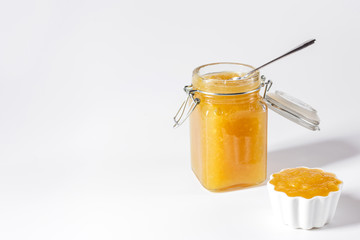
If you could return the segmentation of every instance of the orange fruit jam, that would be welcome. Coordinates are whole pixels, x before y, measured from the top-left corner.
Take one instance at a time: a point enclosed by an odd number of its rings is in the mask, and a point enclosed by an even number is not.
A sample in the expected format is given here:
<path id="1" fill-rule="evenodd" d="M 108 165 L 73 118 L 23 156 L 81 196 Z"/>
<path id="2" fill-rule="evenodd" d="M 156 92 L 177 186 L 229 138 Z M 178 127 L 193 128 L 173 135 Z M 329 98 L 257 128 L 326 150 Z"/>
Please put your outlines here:
<path id="1" fill-rule="evenodd" d="M 280 191 L 286 193 L 290 197 L 303 197 L 307 199 L 317 196 L 327 196 L 330 192 L 339 190 L 339 186 L 342 182 L 336 178 L 334 174 L 326 172 L 320 169 L 312 169 L 301 167 L 297 168 L 287 169 L 273 175 L 273 177 L 269 182 L 274 185 L 276 191 Z"/>
<path id="2" fill-rule="evenodd" d="M 192 168 L 194 172 L 204 187 L 213 191 L 222 191 L 228 189 L 240 188 L 258 184 L 262 182 L 266 179 L 267 129 L 267 107 L 261 101 L 258 91 L 247 94 L 231 96 L 217 96 L 202 94 L 196 94 L 196 97 L 200 99 L 200 103 L 193 112 L 190 117 L 191 127 L 191 146 Z M 259 81 L 254 79 L 234 81 L 230 79 L 242 75 L 234 72 L 218 72 L 193 78 L 193 84 L 195 88 L 203 91 L 217 93 L 233 93 L 249 91 L 255 89 L 260 85 Z"/>

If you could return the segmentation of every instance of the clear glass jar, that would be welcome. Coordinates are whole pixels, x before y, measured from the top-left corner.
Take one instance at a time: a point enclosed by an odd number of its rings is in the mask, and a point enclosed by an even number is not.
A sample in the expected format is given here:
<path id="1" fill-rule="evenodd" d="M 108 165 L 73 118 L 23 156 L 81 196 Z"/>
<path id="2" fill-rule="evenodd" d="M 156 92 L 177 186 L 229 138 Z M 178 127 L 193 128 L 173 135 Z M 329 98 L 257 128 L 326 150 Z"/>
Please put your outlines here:
<path id="1" fill-rule="evenodd" d="M 233 63 L 216 63 L 198 67 L 193 71 L 192 89 L 197 91 L 194 96 L 201 101 L 190 116 L 191 156 L 192 170 L 205 188 L 212 191 L 219 191 L 252 186 L 263 182 L 266 178 L 267 138 L 267 108 L 259 94 L 261 83 L 258 71 L 243 80 L 231 80 L 231 78 L 241 76 L 254 69 L 248 65 Z M 212 95 L 220 93 L 231 94 L 235 93 L 239 95 Z"/>
<path id="2" fill-rule="evenodd" d="M 191 161 L 192 170 L 205 188 L 211 191 L 224 191 L 242 188 L 260 184 L 266 179 L 267 153 L 267 114 L 268 108 L 290 120 L 306 128 L 314 131 L 319 130 L 320 120 L 315 109 L 309 105 L 283 92 L 267 93 L 272 84 L 270 80 L 266 81 L 264 76 L 259 77 L 258 70 L 247 77 L 247 73 L 255 69 L 251 66 L 238 63 L 213 63 L 198 67 L 193 72 L 192 85 L 184 87 L 187 97 L 174 117 L 175 127 L 180 126 L 190 115 Z M 265 86 L 263 96 L 259 95 L 260 89 Z M 235 79 L 240 76 L 244 78 Z"/>

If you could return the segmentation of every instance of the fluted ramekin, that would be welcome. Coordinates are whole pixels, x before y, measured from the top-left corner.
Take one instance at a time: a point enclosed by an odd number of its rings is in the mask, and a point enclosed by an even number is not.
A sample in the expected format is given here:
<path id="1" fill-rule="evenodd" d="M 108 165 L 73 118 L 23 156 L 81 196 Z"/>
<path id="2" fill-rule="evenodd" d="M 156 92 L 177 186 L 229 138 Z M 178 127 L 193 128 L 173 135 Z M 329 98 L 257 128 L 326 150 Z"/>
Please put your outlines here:
<path id="1" fill-rule="evenodd" d="M 318 196 L 308 199 L 301 197 L 289 197 L 286 193 L 275 190 L 275 186 L 270 182 L 274 175 L 271 175 L 267 185 L 273 211 L 276 217 L 285 224 L 295 228 L 307 229 L 320 228 L 329 223 L 334 217 L 338 201 L 341 194 L 343 183 L 338 184 L 339 190 L 330 192 L 327 196 Z M 287 170 L 283 169 L 280 171 Z"/>

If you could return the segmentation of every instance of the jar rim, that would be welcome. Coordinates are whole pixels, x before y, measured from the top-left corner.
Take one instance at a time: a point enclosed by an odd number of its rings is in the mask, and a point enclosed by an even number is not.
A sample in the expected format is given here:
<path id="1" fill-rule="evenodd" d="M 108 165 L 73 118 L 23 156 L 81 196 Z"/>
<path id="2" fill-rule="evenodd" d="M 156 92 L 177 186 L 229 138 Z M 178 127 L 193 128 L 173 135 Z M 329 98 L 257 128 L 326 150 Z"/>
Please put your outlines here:
<path id="1" fill-rule="evenodd" d="M 199 74 L 200 70 L 210 66 L 219 65 L 236 65 L 249 68 L 249 72 L 255 69 L 256 68 L 248 64 L 233 62 L 216 62 L 214 63 L 210 63 L 199 66 L 193 70 L 193 76 L 195 75 L 202 79 L 203 79 L 203 74 Z M 241 79 L 243 80 L 247 80 L 254 77 L 255 76 L 259 74 L 259 71 L 256 71 L 254 72 L 245 78 Z M 235 81 L 239 81 L 237 80 L 232 80 Z M 218 79 L 214 79 L 212 80 L 216 80 Z M 227 81 L 229 81 L 228 79 Z"/>
<path id="2" fill-rule="evenodd" d="M 231 62 L 217 62 L 215 63 L 211 63 L 199 66 L 193 70 L 193 81 L 192 81 L 194 88 L 205 92 L 220 93 L 229 93 L 248 92 L 257 89 L 261 85 L 259 76 L 260 74 L 258 70 L 245 77 L 240 79 L 234 79 L 232 78 L 226 79 L 219 77 L 218 79 L 216 76 L 217 73 L 228 72 L 238 73 L 239 75 L 233 77 L 242 76 L 255 69 L 255 68 L 250 65 L 241 63 Z M 205 71 L 203 74 L 201 70 Z M 212 74 L 216 74 L 213 77 Z M 210 75 L 210 78 L 206 77 Z"/>

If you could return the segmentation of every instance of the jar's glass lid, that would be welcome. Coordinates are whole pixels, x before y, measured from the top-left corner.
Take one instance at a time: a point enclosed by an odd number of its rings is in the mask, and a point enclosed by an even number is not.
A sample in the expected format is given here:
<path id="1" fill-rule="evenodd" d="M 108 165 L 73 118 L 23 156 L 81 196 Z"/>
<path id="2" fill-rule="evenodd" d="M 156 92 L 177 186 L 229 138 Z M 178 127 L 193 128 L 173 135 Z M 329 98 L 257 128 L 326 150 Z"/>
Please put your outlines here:
<path id="1" fill-rule="evenodd" d="M 275 93 L 268 92 L 265 97 L 265 102 L 269 108 L 286 118 L 302 126 L 314 131 L 320 130 L 319 126 L 320 120 L 317 114 L 317 111 L 309 105 L 283 92 L 279 91 L 275 91 Z"/>

